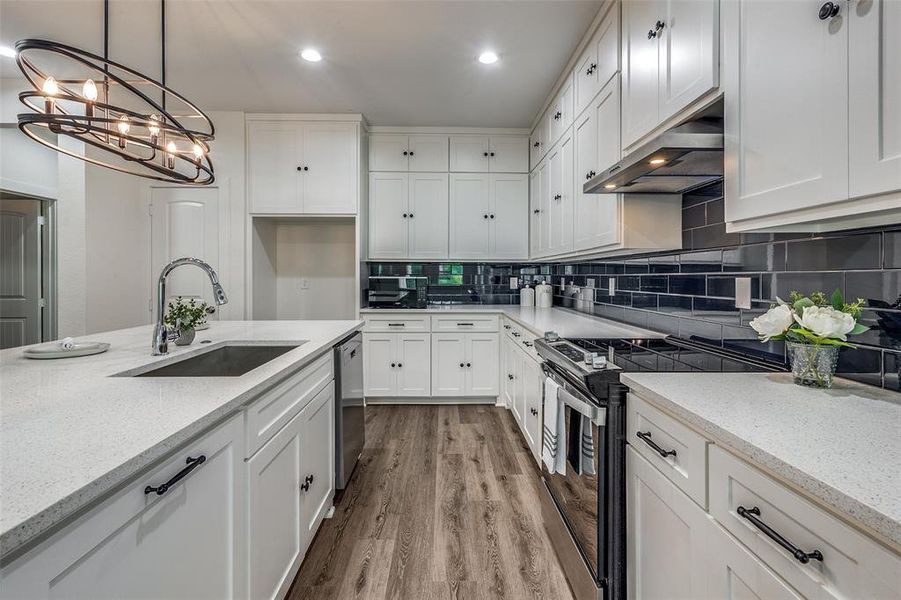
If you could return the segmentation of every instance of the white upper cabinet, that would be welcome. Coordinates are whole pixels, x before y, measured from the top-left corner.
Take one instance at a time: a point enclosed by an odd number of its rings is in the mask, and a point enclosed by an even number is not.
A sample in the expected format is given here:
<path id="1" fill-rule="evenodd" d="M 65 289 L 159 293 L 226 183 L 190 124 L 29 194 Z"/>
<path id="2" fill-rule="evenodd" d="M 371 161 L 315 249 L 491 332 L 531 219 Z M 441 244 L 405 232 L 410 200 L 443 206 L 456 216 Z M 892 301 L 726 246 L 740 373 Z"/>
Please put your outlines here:
<path id="1" fill-rule="evenodd" d="M 544 141 L 542 137 L 545 122 L 543 118 L 533 131 L 529 139 L 529 162 L 530 170 L 534 170 L 540 162 L 543 154 Z"/>
<path id="2" fill-rule="evenodd" d="M 719 84 L 719 63 L 718 0 L 625 0 L 622 5 L 622 140 L 624 148 L 630 145 Z"/>
<path id="3" fill-rule="evenodd" d="M 560 138 L 568 129 L 572 123 L 574 106 L 572 78 L 570 76 L 564 83 L 554 101 L 549 108 L 546 118 L 548 119 L 548 129 L 550 133 L 549 145 L 554 145 Z"/>
<path id="4" fill-rule="evenodd" d="M 822 20 L 817 15 L 823 3 L 817 0 L 783 2 L 777 0 L 735 0 L 723 4 L 727 45 L 725 49 L 726 221 L 737 221 L 836 202 L 848 198 L 848 29 L 853 15 L 840 15 Z M 861 93 L 874 94 L 874 89 Z"/>
<path id="5" fill-rule="evenodd" d="M 855 0 L 849 4 L 849 91 L 850 194 L 852 198 L 901 190 L 901 37 L 898 30 L 901 25 L 901 2 L 894 0 Z"/>
<path id="6" fill-rule="evenodd" d="M 247 125 L 249 210 L 253 214 L 284 214 L 307 215 L 355 214 L 357 210 L 359 170 L 359 124 L 354 122 L 335 122 L 323 120 L 273 120 L 249 120 Z"/>
<path id="7" fill-rule="evenodd" d="M 528 175 L 523 174 L 503 174 L 491 175 L 474 173 L 470 174 L 452 174 L 450 181 L 450 258 L 466 259 L 505 258 L 528 258 L 529 225 L 528 221 L 529 191 Z"/>
<path id="8" fill-rule="evenodd" d="M 472 135 L 459 135 L 450 137 L 450 172 L 483 173 L 487 172 L 502 173 L 527 173 L 529 168 L 529 139 L 524 136 L 494 136 Z"/>
<path id="9" fill-rule="evenodd" d="M 549 185 L 550 194 L 549 209 L 547 214 L 549 231 L 549 253 L 558 254 L 573 250 L 574 205 L 573 188 L 574 158 L 572 137 L 568 131 L 557 145 L 551 150 L 547 158 L 550 178 Z"/>
<path id="10" fill-rule="evenodd" d="M 371 258 L 389 259 L 394 258 L 445 258 L 448 254 L 448 175 L 444 173 L 408 173 L 374 172 L 370 174 L 369 199 L 369 253 Z"/>
<path id="11" fill-rule="evenodd" d="M 574 114 L 579 115 L 588 105 L 599 91 L 620 68 L 620 7 L 618 3 L 613 5 L 611 9 L 603 19 L 595 33 L 578 60 L 574 72 L 574 93 L 575 103 Z"/>
<path id="12" fill-rule="evenodd" d="M 391 134 L 375 133 L 370 135 L 369 142 L 369 171 L 447 172 L 448 168 L 448 136 L 444 135 L 420 134 Z"/>

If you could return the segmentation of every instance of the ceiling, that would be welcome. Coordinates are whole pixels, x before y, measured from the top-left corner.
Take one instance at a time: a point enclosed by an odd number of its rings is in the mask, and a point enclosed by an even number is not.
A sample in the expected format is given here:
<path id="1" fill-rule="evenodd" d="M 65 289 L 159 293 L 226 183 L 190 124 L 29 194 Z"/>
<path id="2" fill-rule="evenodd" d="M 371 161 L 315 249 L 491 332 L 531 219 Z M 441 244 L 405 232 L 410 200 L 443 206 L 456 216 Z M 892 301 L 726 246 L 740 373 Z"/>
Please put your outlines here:
<path id="1" fill-rule="evenodd" d="M 528 127 L 565 64 L 603 2 L 599 0 L 418 1 L 168 0 L 168 84 L 206 110 L 242 110 L 250 112 L 362 112 L 373 125 L 503 127 Z M 11 46 L 22 37 L 46 38 L 102 53 L 102 0 L 0 0 L 0 44 Z M 110 58 L 154 76 L 159 76 L 159 1 L 112 0 Z M 311 64 L 298 58 L 298 52 L 308 45 L 319 49 L 324 60 Z M 20 77 L 13 59 L 0 58 L 0 77 Z M 484 49 L 492 49 L 502 57 L 495 65 L 481 65 L 475 58 Z"/>

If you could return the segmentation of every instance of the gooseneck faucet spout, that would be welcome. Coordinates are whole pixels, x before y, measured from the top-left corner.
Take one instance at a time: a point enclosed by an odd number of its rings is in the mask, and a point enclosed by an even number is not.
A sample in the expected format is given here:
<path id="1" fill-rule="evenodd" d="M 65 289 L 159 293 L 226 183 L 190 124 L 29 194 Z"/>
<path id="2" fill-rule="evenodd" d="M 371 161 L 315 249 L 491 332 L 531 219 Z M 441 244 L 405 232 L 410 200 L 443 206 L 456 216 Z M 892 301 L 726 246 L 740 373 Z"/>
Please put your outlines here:
<path id="1" fill-rule="evenodd" d="M 167 276 L 176 268 L 183 265 L 193 265 L 200 268 L 207 273 L 211 281 L 217 305 L 222 305 L 228 302 L 226 294 L 219 281 L 216 271 L 207 263 L 196 258 L 184 257 L 172 261 L 162 269 L 157 285 L 157 320 L 154 330 L 152 348 L 152 355 L 164 355 L 168 353 L 168 342 L 173 341 L 179 337 L 179 331 L 170 331 L 166 326 L 164 321 L 166 294 L 166 284 Z"/>

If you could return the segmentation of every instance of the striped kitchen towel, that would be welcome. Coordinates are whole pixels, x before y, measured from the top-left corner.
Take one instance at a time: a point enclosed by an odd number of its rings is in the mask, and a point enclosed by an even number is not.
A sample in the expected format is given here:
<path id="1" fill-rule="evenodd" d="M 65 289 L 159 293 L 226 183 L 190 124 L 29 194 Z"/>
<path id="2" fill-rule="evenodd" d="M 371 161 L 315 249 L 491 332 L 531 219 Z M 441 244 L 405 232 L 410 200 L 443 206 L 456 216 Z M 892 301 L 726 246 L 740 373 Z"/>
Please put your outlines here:
<path id="1" fill-rule="evenodd" d="M 546 378 L 544 385 L 543 411 L 542 459 L 549 472 L 565 474 L 566 466 L 566 460 L 565 453 L 560 446 L 560 440 L 565 438 L 565 416 L 562 403 L 558 400 L 559 385 L 550 378 Z"/>

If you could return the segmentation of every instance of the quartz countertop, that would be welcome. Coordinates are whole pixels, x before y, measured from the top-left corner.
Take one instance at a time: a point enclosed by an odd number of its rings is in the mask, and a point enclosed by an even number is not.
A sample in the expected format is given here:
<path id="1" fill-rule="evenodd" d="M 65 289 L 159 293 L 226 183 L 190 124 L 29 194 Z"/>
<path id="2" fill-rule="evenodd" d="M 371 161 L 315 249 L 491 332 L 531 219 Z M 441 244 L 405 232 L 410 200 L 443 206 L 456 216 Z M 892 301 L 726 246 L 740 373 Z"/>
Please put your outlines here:
<path id="1" fill-rule="evenodd" d="M 901 394 L 837 378 L 833 390 L 821 390 L 797 386 L 788 373 L 626 373 L 621 378 L 638 395 L 707 433 L 711 439 L 802 489 L 828 507 L 901 546 Z"/>
<path id="2" fill-rule="evenodd" d="M 395 313 L 432 314 L 454 313 L 488 313 L 505 315 L 540 336 L 549 331 L 554 331 L 562 337 L 575 338 L 658 338 L 666 336 L 660 333 L 558 307 L 542 308 L 513 305 L 431 305 L 424 309 L 361 309 L 362 314 Z"/>
<path id="3" fill-rule="evenodd" d="M 112 344 L 108 352 L 99 355 L 53 360 L 33 360 L 22 357 L 22 347 L 0 351 L 0 555 L 6 555 L 88 505 L 217 422 L 234 413 L 252 399 L 362 326 L 362 321 L 214 321 L 208 330 L 198 331 L 195 344 L 183 348 L 170 343 L 168 356 L 151 356 L 151 325 L 79 337 L 76 341 L 103 341 Z M 156 363 L 166 363 L 210 348 L 200 342 L 305 343 L 239 377 L 133 378 L 114 375 Z"/>

